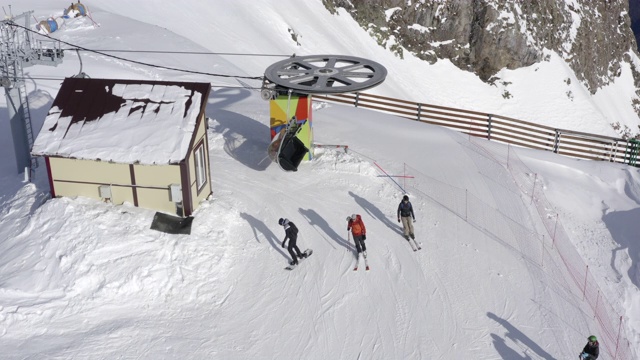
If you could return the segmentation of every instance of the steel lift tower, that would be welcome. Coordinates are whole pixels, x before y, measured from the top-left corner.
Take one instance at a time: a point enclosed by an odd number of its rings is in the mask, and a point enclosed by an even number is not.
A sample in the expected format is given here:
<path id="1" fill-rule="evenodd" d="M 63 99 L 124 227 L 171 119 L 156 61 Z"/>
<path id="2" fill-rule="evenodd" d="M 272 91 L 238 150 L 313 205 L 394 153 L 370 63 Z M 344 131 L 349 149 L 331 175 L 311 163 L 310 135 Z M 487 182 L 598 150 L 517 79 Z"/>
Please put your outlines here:
<path id="1" fill-rule="evenodd" d="M 5 88 L 8 112 L 16 157 L 17 173 L 25 172 L 25 178 L 31 179 L 31 174 L 37 166 L 37 160 L 29 154 L 34 141 L 34 132 L 32 127 L 23 68 L 29 66 L 39 64 L 56 66 L 62 62 L 63 56 L 63 51 L 59 42 L 55 40 L 40 40 L 34 42 L 30 25 L 30 20 L 33 10 L 16 16 L 12 15 L 0 22 L 0 59 L 1 73 L 0 84 Z"/>

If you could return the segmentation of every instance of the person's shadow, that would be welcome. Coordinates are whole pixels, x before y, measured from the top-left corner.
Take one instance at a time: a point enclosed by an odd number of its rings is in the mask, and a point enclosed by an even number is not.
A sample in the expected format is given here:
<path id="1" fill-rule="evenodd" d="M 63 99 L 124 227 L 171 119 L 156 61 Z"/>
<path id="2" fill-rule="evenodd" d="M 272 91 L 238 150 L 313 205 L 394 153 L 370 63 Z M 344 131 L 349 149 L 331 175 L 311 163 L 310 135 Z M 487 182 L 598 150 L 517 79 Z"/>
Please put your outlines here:
<path id="1" fill-rule="evenodd" d="M 494 346 L 500 355 L 501 358 L 505 360 L 531 360 L 531 357 L 527 355 L 522 356 L 514 350 L 509 347 L 506 343 L 505 339 L 495 334 L 491 334 L 493 341 Z"/>
<path id="2" fill-rule="evenodd" d="M 499 317 L 493 313 L 489 312 L 488 311 L 487 316 L 501 325 L 507 330 L 505 337 L 510 339 L 527 347 L 540 357 L 547 360 L 556 360 L 553 356 L 545 351 L 544 349 L 523 333 L 515 327 L 508 321 Z M 506 345 L 504 339 L 492 334 L 494 338 L 494 344 L 499 353 L 503 354 L 503 358 L 506 359 L 531 359 L 528 355 L 525 358 L 521 357 Z M 504 356 L 504 354 L 508 354 L 509 357 Z"/>
<path id="3" fill-rule="evenodd" d="M 640 288 L 640 272 L 637 271 L 640 267 L 640 243 L 636 234 L 640 233 L 640 224 L 637 220 L 640 215 L 640 208 L 623 211 L 611 211 L 604 215 L 602 218 L 609 231 L 613 240 L 620 246 L 613 250 L 610 262 L 611 268 L 617 271 L 616 261 L 620 253 L 627 254 L 631 261 L 631 265 L 627 273 L 631 281 L 636 287 Z M 623 274 L 618 274 L 619 279 Z"/>
<path id="4" fill-rule="evenodd" d="M 247 221 L 251 227 L 255 237 L 256 241 L 260 243 L 259 239 L 260 235 L 264 236 L 274 249 L 280 253 L 284 258 L 289 259 L 289 257 L 281 247 L 281 243 L 278 237 L 260 220 L 246 213 L 242 212 L 240 215 L 243 219 Z"/>
<path id="5" fill-rule="evenodd" d="M 355 253 L 355 246 L 335 232 L 331 226 L 325 221 L 323 217 L 313 210 L 300 208 L 299 211 L 302 215 L 308 222 L 311 225 L 318 228 L 339 245 Z M 345 228 L 346 231 L 346 225 Z"/>
<path id="6" fill-rule="evenodd" d="M 357 204 L 365 210 L 365 212 L 382 223 L 390 229 L 399 235 L 403 236 L 403 230 L 401 226 L 397 224 L 392 221 L 378 208 L 373 204 L 367 200 L 355 194 L 351 191 L 349 191 L 349 195 L 353 197 Z"/>

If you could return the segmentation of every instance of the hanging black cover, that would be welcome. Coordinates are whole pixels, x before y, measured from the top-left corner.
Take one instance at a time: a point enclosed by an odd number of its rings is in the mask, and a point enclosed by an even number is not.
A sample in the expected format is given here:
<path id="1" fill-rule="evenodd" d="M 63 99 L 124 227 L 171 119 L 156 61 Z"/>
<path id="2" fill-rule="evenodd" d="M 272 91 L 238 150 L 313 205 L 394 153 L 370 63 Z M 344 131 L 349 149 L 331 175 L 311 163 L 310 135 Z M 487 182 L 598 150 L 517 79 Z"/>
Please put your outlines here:
<path id="1" fill-rule="evenodd" d="M 295 134 L 291 133 L 286 135 L 285 136 L 281 149 L 278 155 L 278 163 L 284 171 L 296 171 L 299 165 L 309 150 L 300 139 Z"/>

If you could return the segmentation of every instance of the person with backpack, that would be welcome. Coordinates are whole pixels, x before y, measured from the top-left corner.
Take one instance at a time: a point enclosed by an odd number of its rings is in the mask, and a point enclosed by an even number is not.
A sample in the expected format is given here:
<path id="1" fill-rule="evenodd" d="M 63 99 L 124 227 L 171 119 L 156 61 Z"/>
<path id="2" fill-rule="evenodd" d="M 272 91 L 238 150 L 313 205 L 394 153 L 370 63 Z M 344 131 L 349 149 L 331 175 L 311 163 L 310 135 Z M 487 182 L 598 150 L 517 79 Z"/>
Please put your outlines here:
<path id="1" fill-rule="evenodd" d="M 298 265 L 298 258 L 306 258 L 307 254 L 301 252 L 296 243 L 297 241 L 298 228 L 294 223 L 285 218 L 279 218 L 278 224 L 284 227 L 285 233 L 285 237 L 282 243 L 283 249 L 287 240 L 289 240 L 289 244 L 287 248 L 292 260 L 289 264 L 292 266 Z"/>
<path id="2" fill-rule="evenodd" d="M 347 217 L 348 226 L 347 230 L 352 233 L 358 256 L 359 256 L 361 252 L 366 259 L 366 246 L 364 241 L 366 240 L 366 228 L 362 220 L 361 215 L 357 214 L 353 214 Z"/>
<path id="3" fill-rule="evenodd" d="M 588 337 L 588 341 L 583 350 L 579 355 L 579 359 L 586 360 L 596 360 L 599 355 L 599 344 L 596 336 L 592 335 Z"/>
<path id="4" fill-rule="evenodd" d="M 414 229 L 412 222 L 416 222 L 415 217 L 411 202 L 410 203 L 408 195 L 404 195 L 398 207 L 397 214 L 397 218 L 398 222 L 402 222 L 404 235 L 404 236 L 408 242 L 410 237 L 415 240 Z"/>

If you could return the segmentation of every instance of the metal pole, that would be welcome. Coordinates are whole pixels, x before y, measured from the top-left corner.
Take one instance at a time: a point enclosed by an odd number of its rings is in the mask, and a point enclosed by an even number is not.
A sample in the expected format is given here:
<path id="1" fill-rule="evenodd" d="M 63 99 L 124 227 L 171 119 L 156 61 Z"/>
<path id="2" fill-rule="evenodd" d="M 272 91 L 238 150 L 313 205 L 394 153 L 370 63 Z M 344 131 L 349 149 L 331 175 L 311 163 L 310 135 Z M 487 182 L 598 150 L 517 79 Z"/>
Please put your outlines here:
<path id="1" fill-rule="evenodd" d="M 588 265 L 586 265 L 585 277 L 583 289 L 583 301 L 585 300 L 586 290 L 587 279 L 588 271 Z"/>

